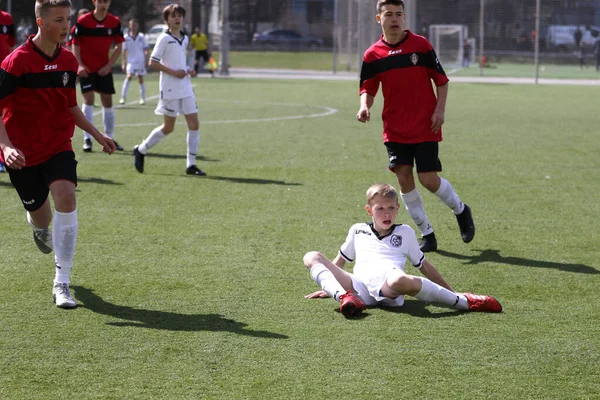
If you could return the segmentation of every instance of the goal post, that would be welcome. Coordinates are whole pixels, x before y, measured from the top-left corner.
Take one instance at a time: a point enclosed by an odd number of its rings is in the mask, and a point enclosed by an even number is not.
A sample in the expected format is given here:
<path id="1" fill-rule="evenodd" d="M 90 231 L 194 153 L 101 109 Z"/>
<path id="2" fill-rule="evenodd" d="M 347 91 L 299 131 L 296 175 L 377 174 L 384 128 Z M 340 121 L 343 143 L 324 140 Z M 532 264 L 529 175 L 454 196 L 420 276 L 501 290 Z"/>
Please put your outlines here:
<path id="1" fill-rule="evenodd" d="M 465 54 L 465 41 L 468 37 L 468 27 L 464 25 L 440 24 L 442 25 L 430 25 L 429 30 L 429 39 L 440 61 L 444 67 L 453 67 L 455 68 L 463 66 L 463 61 Z M 474 50 L 472 46 L 469 53 Z"/>

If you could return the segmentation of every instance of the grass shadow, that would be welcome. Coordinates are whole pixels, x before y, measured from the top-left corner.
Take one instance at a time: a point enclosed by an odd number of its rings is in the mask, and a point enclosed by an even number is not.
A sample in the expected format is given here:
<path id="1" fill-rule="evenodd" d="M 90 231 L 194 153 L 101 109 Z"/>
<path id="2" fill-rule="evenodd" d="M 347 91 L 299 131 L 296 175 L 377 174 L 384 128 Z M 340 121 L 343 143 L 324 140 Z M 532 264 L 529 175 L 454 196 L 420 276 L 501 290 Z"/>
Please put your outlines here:
<path id="1" fill-rule="evenodd" d="M 107 179 L 100 178 L 96 178 L 78 177 L 78 183 L 91 183 L 107 185 L 123 185 L 123 183 L 117 182 Z"/>
<path id="2" fill-rule="evenodd" d="M 399 307 L 395 307 L 379 306 L 378 308 L 388 312 L 410 315 L 414 317 L 425 318 L 440 318 L 458 316 L 466 313 L 466 311 L 456 310 L 451 310 L 435 313 L 430 311 L 427 307 L 430 304 L 419 300 L 415 300 L 405 299 L 405 303 Z"/>
<path id="3" fill-rule="evenodd" d="M 231 182 L 235 183 L 258 184 L 271 184 L 275 185 L 296 186 L 300 186 L 303 184 L 292 182 L 288 182 L 284 181 L 267 179 L 251 178 L 226 177 L 222 176 L 212 176 L 208 175 L 205 179 L 210 179 L 214 180 Z"/>
<path id="4" fill-rule="evenodd" d="M 500 255 L 500 250 L 488 249 L 484 250 L 472 250 L 480 253 L 476 255 L 467 255 L 450 252 L 439 249 L 436 253 L 443 256 L 465 261 L 464 265 L 476 265 L 481 263 L 490 262 L 519 266 L 523 266 L 539 268 L 552 268 L 567 272 L 590 274 L 599 274 L 600 271 L 590 266 L 582 264 L 576 264 L 560 263 L 536 260 L 519 257 L 505 256 Z"/>
<path id="5" fill-rule="evenodd" d="M 171 154 L 153 153 L 149 153 L 145 156 L 149 158 L 171 159 L 178 160 L 182 160 L 187 159 L 187 155 L 183 154 Z M 221 160 L 208 157 L 200 155 L 197 155 L 196 158 L 197 161 L 210 162 L 220 162 Z M 122 151 L 120 152 L 116 152 L 112 155 L 117 155 L 130 157 L 133 161 L 133 153 L 130 151 Z"/>
<path id="6" fill-rule="evenodd" d="M 71 286 L 77 299 L 82 303 L 81 307 L 96 313 L 123 320 L 119 322 L 109 322 L 108 325 L 120 327 L 124 326 L 173 331 L 186 331 L 190 332 L 197 331 L 228 332 L 262 338 L 279 339 L 289 339 L 287 335 L 264 331 L 257 331 L 246 329 L 247 324 L 226 318 L 218 314 L 184 314 L 152 310 L 138 309 L 131 307 L 118 305 L 107 302 L 97 295 L 90 289 L 80 286 Z"/>

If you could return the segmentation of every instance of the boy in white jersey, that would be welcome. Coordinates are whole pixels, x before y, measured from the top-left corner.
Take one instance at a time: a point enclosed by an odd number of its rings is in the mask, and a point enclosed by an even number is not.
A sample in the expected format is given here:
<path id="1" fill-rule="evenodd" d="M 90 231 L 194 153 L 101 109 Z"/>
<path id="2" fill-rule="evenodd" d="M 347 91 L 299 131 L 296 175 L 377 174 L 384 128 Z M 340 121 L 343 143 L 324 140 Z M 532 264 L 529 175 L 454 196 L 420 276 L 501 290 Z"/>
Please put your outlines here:
<path id="1" fill-rule="evenodd" d="M 181 27 L 185 14 L 185 9 L 177 4 L 170 4 L 163 9 L 163 17 L 168 27 L 168 31 L 159 36 L 150 58 L 149 66 L 160 71 L 160 97 L 155 114 L 164 116 L 164 121 L 162 125 L 154 129 L 146 139 L 139 145 L 134 147 L 134 166 L 138 172 L 143 173 L 144 169 L 144 159 L 149 149 L 155 146 L 170 133 L 174 130 L 176 118 L 179 114 L 184 114 L 188 126 L 187 141 L 187 161 L 186 174 L 191 175 L 203 176 L 207 174 L 198 168 L 195 163 L 200 137 L 197 105 L 190 78 L 196 75 L 194 68 L 187 65 L 187 50 L 189 42 L 189 37 L 181 32 Z"/>
<path id="2" fill-rule="evenodd" d="M 382 305 L 387 306 L 402 306 L 405 295 L 413 296 L 420 300 L 460 310 L 491 312 L 501 312 L 502 308 L 499 302 L 491 296 L 483 296 L 466 293 L 456 293 L 444 279 L 436 268 L 425 257 L 419 246 L 414 230 L 407 225 L 393 223 L 399 210 L 398 195 L 395 189 L 389 184 L 378 183 L 368 188 L 366 211 L 372 218 L 372 223 L 359 223 L 352 226 L 345 241 L 333 262 L 318 252 L 309 252 L 304 257 L 304 264 L 309 269 L 311 277 L 323 289 L 306 296 L 306 298 L 331 297 L 340 302 L 340 310 L 345 317 L 357 316 L 368 306 Z M 406 274 L 403 269 L 407 258 L 427 279 Z M 352 274 L 343 269 L 346 262 L 356 262 Z"/>
<path id="3" fill-rule="evenodd" d="M 144 77 L 147 73 L 146 68 L 146 62 L 149 52 L 149 47 L 143 34 L 139 32 L 139 25 L 136 19 L 133 18 L 129 20 L 129 33 L 125 37 L 125 41 L 123 45 L 122 60 L 122 68 L 127 74 L 123 84 L 121 95 L 120 104 L 125 104 L 128 90 L 133 76 L 137 75 L 140 88 L 140 96 L 139 103 L 143 105 L 146 101 L 146 89 L 144 81 Z"/>

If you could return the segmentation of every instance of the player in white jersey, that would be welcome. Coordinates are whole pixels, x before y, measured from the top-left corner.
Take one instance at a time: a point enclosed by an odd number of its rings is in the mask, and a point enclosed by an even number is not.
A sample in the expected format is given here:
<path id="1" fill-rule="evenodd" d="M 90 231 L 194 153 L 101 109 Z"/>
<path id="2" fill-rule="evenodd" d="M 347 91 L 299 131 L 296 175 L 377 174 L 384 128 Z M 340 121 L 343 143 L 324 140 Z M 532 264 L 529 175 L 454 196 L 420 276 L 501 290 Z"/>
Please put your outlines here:
<path id="1" fill-rule="evenodd" d="M 309 252 L 304 257 L 304 264 L 309 269 L 311 277 L 323 289 L 306 296 L 306 298 L 331 297 L 340 302 L 340 311 L 347 317 L 358 315 L 368 306 L 382 305 L 387 306 L 401 306 L 404 302 L 404 296 L 409 295 L 423 301 L 461 310 L 492 312 L 501 312 L 502 308 L 499 302 L 491 296 L 484 296 L 455 292 L 438 271 L 425 257 L 419 246 L 414 230 L 410 226 L 394 223 L 399 210 L 398 193 L 391 185 L 379 183 L 368 188 L 366 210 L 373 222 L 354 224 L 350 229 L 346 239 L 335 259 L 331 261 L 318 252 Z M 408 274 L 404 271 L 406 259 L 428 279 Z M 343 269 L 346 262 L 354 262 L 353 274 Z"/>
<path id="2" fill-rule="evenodd" d="M 125 104 L 128 90 L 133 76 L 137 76 L 140 87 L 140 96 L 139 103 L 143 105 L 146 101 L 146 89 L 144 81 L 144 77 L 147 73 L 146 66 L 146 62 L 149 52 L 149 47 L 143 34 L 139 32 L 139 25 L 137 20 L 133 18 L 129 20 L 129 33 L 125 37 L 125 41 L 123 45 L 122 60 L 122 69 L 127 74 L 123 84 L 121 95 L 120 104 Z"/>
<path id="3" fill-rule="evenodd" d="M 155 146 L 170 133 L 174 130 L 176 118 L 180 113 L 184 115 L 188 126 L 187 139 L 187 161 L 186 174 L 191 175 L 203 176 L 207 174 L 198 168 L 195 164 L 200 139 L 198 113 L 195 97 L 190 79 L 196 75 L 194 68 L 187 65 L 187 52 L 189 41 L 189 37 L 181 32 L 182 23 L 185 16 L 185 9 L 177 4 L 170 4 L 163 9 L 163 17 L 168 27 L 168 31 L 159 36 L 150 58 L 150 67 L 160 71 L 160 96 L 157 108 L 154 112 L 158 115 L 163 115 L 164 121 L 162 125 L 154 129 L 146 139 L 139 145 L 134 147 L 134 166 L 138 172 L 143 173 L 144 169 L 144 159 L 149 149 Z"/>

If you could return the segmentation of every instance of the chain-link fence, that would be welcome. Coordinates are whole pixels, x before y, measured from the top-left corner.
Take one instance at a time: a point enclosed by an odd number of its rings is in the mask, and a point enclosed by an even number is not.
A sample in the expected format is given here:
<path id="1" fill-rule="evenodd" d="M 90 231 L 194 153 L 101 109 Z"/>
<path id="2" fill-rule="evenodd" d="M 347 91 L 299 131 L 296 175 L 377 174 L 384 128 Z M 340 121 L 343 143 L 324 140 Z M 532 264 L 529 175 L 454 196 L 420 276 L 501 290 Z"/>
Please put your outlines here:
<path id="1" fill-rule="evenodd" d="M 499 75 L 526 77 L 542 76 L 562 78 L 575 78 L 579 77 L 600 78 L 600 70 L 596 76 L 600 61 L 600 0 L 462 0 L 458 1 L 438 0 L 419 1 L 409 0 L 405 2 L 407 27 L 416 33 L 426 36 L 432 43 L 445 67 L 458 74 Z M 361 56 L 368 46 L 377 40 L 382 31 L 375 21 L 375 1 L 351 0 L 337 0 L 333 35 L 335 52 L 341 66 L 351 70 L 359 69 Z"/>

